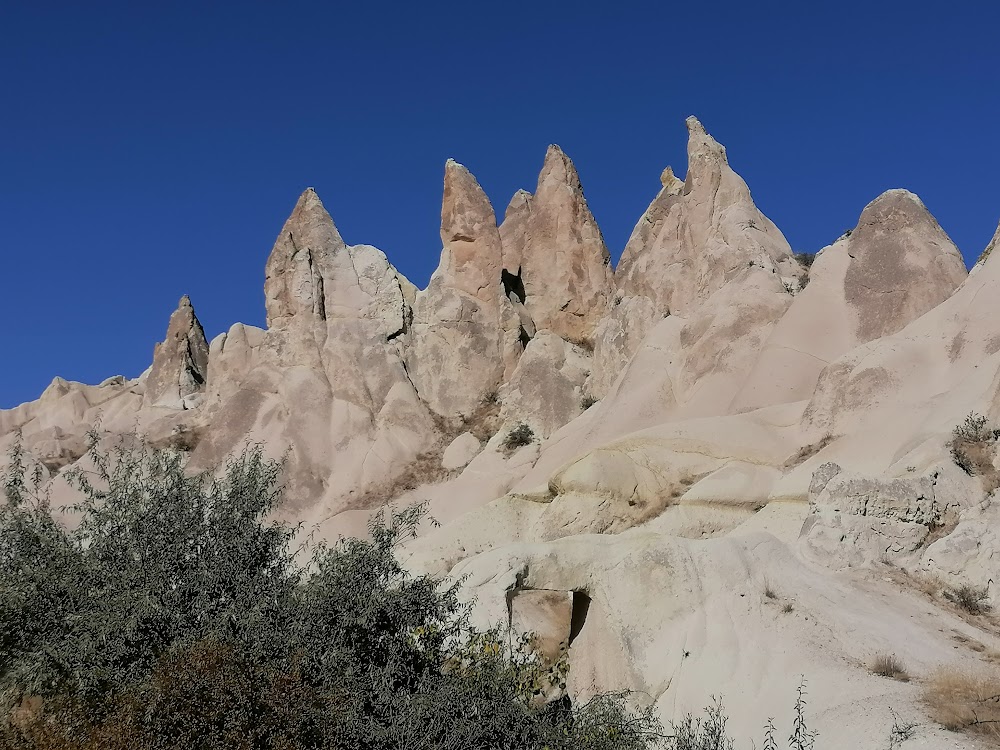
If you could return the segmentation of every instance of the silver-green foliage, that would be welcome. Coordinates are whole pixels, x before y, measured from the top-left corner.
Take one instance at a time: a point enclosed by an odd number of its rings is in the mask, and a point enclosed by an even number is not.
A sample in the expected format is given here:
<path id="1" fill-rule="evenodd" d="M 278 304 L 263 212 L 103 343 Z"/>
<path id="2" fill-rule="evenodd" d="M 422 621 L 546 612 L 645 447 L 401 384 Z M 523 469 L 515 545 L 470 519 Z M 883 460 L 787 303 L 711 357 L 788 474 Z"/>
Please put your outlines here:
<path id="1" fill-rule="evenodd" d="M 11 739 L 0 726 L 0 747 L 295 748 L 451 748 L 637 750 L 654 746 L 663 735 L 651 711 L 630 711 L 624 695 L 602 695 L 583 705 L 539 700 L 546 687 L 564 678 L 531 654 L 512 647 L 500 631 L 475 632 L 458 600 L 458 588 L 433 577 L 408 574 L 395 552 L 425 516 L 421 505 L 373 517 L 367 538 L 293 548 L 297 528 L 272 520 L 282 501 L 279 464 L 267 460 L 259 446 L 249 446 L 218 472 L 190 474 L 179 453 L 153 449 L 132 435 L 105 451 L 95 434 L 88 456 L 94 468 L 69 475 L 81 494 L 72 531 L 55 521 L 38 475 L 28 471 L 25 453 L 15 447 L 4 483 L 6 502 L 0 506 L 0 714 L 30 695 L 46 699 L 43 722 Z"/>

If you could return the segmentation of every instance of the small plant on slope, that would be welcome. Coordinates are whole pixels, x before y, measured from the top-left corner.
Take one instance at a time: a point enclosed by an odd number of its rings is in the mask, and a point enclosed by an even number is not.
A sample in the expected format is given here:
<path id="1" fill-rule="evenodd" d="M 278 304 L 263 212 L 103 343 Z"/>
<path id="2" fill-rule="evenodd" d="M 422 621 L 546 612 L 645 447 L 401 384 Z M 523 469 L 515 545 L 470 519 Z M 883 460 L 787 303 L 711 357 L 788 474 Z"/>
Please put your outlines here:
<path id="1" fill-rule="evenodd" d="M 520 423 L 509 431 L 504 441 L 503 446 L 506 452 L 512 452 L 518 448 L 528 445 L 534 440 L 534 431 L 526 424 Z"/>
<path id="2" fill-rule="evenodd" d="M 871 673 L 878 676 L 894 679 L 905 682 L 909 680 L 909 676 L 904 668 L 902 663 L 895 655 L 882 653 L 876 656 L 873 660 L 870 666 Z"/>
<path id="3" fill-rule="evenodd" d="M 944 597 L 968 613 L 975 615 L 984 614 L 992 609 L 989 600 L 989 593 L 986 587 L 976 587 L 968 584 L 964 584 L 958 587 L 946 589 L 942 592 Z"/>
<path id="4" fill-rule="evenodd" d="M 814 746 L 817 733 L 808 729 L 805 717 L 805 709 L 807 704 L 805 700 L 806 691 L 805 689 L 806 683 L 804 677 L 797 688 L 797 697 L 794 707 L 793 727 L 789 739 L 789 750 L 811 750 Z"/>

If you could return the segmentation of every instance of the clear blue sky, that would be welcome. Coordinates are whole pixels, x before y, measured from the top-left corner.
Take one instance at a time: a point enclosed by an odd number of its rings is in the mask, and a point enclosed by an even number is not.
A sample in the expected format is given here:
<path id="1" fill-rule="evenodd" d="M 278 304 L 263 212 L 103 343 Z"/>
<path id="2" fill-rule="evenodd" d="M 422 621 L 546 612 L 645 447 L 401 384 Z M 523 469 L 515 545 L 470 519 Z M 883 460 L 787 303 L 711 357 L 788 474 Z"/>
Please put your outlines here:
<path id="1" fill-rule="evenodd" d="M 133 377 L 146 367 L 180 295 L 188 293 L 210 337 L 239 321 L 263 325 L 263 265 L 274 238 L 303 187 L 315 186 L 348 242 L 376 244 L 413 281 L 423 287 L 438 260 L 441 181 L 445 159 L 455 157 L 475 173 L 501 215 L 516 188 L 532 189 L 547 145 L 558 142 L 579 166 L 587 197 L 616 259 L 633 225 L 659 187 L 658 174 L 667 163 L 684 173 L 685 115 L 696 114 L 729 151 L 731 162 L 796 250 L 813 252 L 853 225 L 863 205 L 887 188 L 905 187 L 919 194 L 970 261 L 982 250 L 1000 220 L 1000 11 L 994 2 L 742 2 L 566 3 L 188 2 L 54 3 L 6 2 L 0 13 L 0 408 L 35 398 L 55 375 L 93 383 L 118 372 Z"/>

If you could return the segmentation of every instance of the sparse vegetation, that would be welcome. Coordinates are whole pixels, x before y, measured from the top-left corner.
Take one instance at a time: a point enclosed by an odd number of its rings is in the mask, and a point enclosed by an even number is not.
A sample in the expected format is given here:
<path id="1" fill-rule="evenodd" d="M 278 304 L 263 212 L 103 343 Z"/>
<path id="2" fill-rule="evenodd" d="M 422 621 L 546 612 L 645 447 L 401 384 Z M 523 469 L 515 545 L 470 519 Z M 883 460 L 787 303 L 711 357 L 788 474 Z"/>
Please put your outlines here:
<path id="1" fill-rule="evenodd" d="M 534 432 L 527 424 L 521 423 L 510 430 L 504 440 L 503 447 L 505 452 L 510 453 L 521 447 L 531 444 L 534 440 Z"/>
<path id="2" fill-rule="evenodd" d="M 775 600 L 779 597 L 777 592 L 769 580 L 765 578 L 763 588 L 763 594 L 767 599 L 771 600 Z"/>
<path id="3" fill-rule="evenodd" d="M 783 466 L 786 470 L 799 465 L 815 455 L 828 445 L 834 440 L 833 436 L 828 434 L 823 437 L 817 442 L 801 447 L 797 452 L 787 459 Z"/>
<path id="4" fill-rule="evenodd" d="M 350 506 L 355 509 L 367 509 L 378 508 L 390 503 L 404 494 L 420 487 L 446 481 L 456 473 L 445 469 L 442 465 L 443 448 L 439 445 L 435 449 L 419 454 L 396 476 L 386 481 L 373 485 L 351 500 Z"/>
<path id="5" fill-rule="evenodd" d="M 599 400 L 591 395 L 585 395 L 581 400 L 581 408 L 584 412 L 595 405 Z"/>
<path id="6" fill-rule="evenodd" d="M 499 750 L 643 750 L 663 736 L 651 711 L 632 711 L 624 694 L 605 694 L 583 704 L 546 697 L 566 676 L 525 647 L 530 637 L 512 644 L 504 631 L 473 629 L 453 583 L 408 573 L 395 556 L 398 545 L 412 535 L 426 512 L 421 505 L 373 516 L 368 538 L 293 547 L 296 529 L 270 520 L 282 499 L 280 467 L 252 446 L 231 460 L 218 475 L 187 475 L 181 454 L 126 439 L 108 453 L 92 441 L 94 472 L 71 474 L 81 495 L 78 527 L 69 531 L 53 519 L 39 479 L 29 475 L 16 455 L 4 481 L 6 503 L 0 503 L 0 747 L 4 750 L 176 750 L 292 750 L 346 748 L 495 748 Z"/>
<path id="7" fill-rule="evenodd" d="M 668 746 L 669 750 L 734 750 L 735 746 L 733 739 L 729 736 L 726 730 L 728 719 L 721 699 L 713 698 L 712 704 L 705 708 L 702 716 L 697 718 L 690 714 L 685 715 L 681 721 L 672 723 Z M 787 747 L 791 750 L 812 750 L 818 733 L 808 729 L 805 717 L 805 683 L 803 679 L 797 690 L 797 698 L 793 708 L 792 730 L 787 742 Z M 777 733 L 773 718 L 769 718 L 764 728 L 763 750 L 778 750 Z"/>
<path id="8" fill-rule="evenodd" d="M 980 615 L 990 611 L 992 607 L 989 601 L 989 593 L 986 587 L 976 587 L 968 584 L 964 584 L 955 588 L 947 588 L 942 591 L 944 597 L 963 610 L 974 615 Z"/>
<path id="9" fill-rule="evenodd" d="M 892 709 L 890 709 L 893 719 L 893 725 L 890 730 L 889 741 L 889 750 L 895 750 L 904 742 L 913 736 L 913 731 L 917 725 L 915 722 L 905 722 L 900 719 Z"/>
<path id="10" fill-rule="evenodd" d="M 800 252 L 793 254 L 794 259 L 805 269 L 810 269 L 814 262 L 816 257 L 816 253 Z"/>
<path id="11" fill-rule="evenodd" d="M 786 602 L 782 607 L 781 612 L 786 614 L 790 613 L 794 611 L 794 605 L 790 602 Z"/>
<path id="12" fill-rule="evenodd" d="M 904 682 L 909 681 L 909 676 L 900 660 L 893 654 L 882 653 L 875 656 L 869 666 L 870 672 L 875 675 L 898 680 Z"/>
<path id="13" fill-rule="evenodd" d="M 1000 431 L 990 426 L 987 417 L 972 412 L 966 416 L 964 422 L 954 428 L 949 447 L 953 462 L 970 476 L 980 476 L 984 491 L 988 494 L 1000 487 L 1000 476 L 993 464 L 996 453 L 996 444 Z"/>
<path id="14" fill-rule="evenodd" d="M 940 670 L 929 678 L 925 686 L 923 698 L 932 719 L 945 728 L 956 731 L 968 731 L 989 736 L 995 740 L 1000 738 L 1000 673 L 993 669 L 973 672 L 950 668 Z"/>

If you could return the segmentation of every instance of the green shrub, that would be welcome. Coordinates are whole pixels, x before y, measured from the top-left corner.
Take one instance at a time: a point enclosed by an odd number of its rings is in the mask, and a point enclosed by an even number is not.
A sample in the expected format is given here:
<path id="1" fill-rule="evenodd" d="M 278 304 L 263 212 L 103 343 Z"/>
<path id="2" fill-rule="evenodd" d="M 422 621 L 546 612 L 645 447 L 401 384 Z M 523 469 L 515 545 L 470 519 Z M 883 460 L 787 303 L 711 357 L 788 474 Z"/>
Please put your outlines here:
<path id="1" fill-rule="evenodd" d="M 794 258 L 803 268 L 808 269 L 813 265 L 816 257 L 815 253 L 802 252 L 798 253 L 793 253 Z"/>
<path id="2" fill-rule="evenodd" d="M 180 453 L 152 448 L 130 435 L 108 452 L 92 439 L 93 471 L 70 474 L 81 494 L 78 526 L 71 532 L 54 521 L 38 475 L 29 476 L 19 447 L 5 481 L 7 504 L 0 503 L 0 748 L 12 750 L 226 749 L 295 750 L 302 748 L 496 748 L 500 750 L 639 750 L 655 744 L 662 733 L 651 711 L 630 711 L 625 695 L 601 695 L 585 705 L 541 698 L 564 682 L 563 666 L 545 664 L 522 642 L 512 645 L 500 630 L 475 631 L 456 588 L 435 577 L 409 575 L 396 558 L 398 544 L 412 535 L 426 513 L 422 505 L 373 517 L 368 538 L 292 547 L 297 529 L 272 520 L 281 502 L 280 465 L 265 458 L 260 447 L 249 447 L 216 474 L 187 475 Z M 14 709 L 41 698 L 41 709 L 25 714 Z"/>
<path id="3" fill-rule="evenodd" d="M 977 587 L 964 584 L 958 587 L 946 589 L 942 592 L 944 597 L 962 609 L 971 614 L 978 615 L 990 611 L 992 608 L 989 602 L 989 593 L 986 587 Z"/>
<path id="4" fill-rule="evenodd" d="M 528 445 L 534 440 L 534 431 L 526 424 L 520 423 L 508 432 L 503 444 L 504 450 L 508 452 L 512 452 L 518 448 Z"/>

